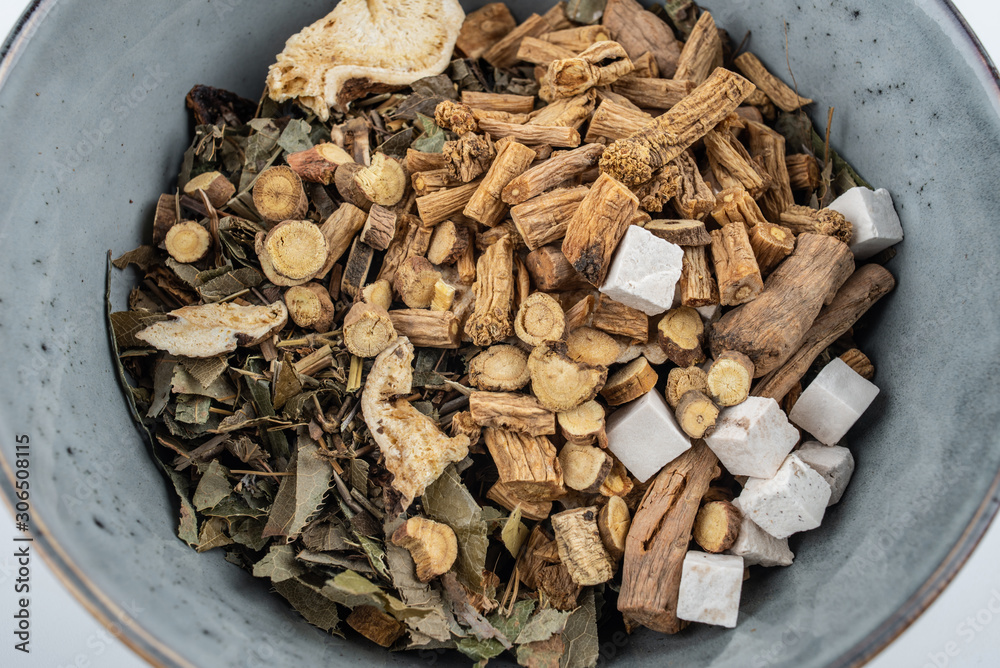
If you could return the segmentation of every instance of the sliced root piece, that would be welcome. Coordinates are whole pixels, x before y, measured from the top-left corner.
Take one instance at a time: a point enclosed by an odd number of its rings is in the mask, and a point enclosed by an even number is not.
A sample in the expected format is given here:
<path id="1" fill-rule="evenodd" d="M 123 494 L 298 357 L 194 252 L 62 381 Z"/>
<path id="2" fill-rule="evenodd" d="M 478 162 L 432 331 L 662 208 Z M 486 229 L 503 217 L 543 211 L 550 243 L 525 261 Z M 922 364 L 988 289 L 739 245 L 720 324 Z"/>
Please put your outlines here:
<path id="1" fill-rule="evenodd" d="M 308 200 L 300 178 L 289 166 L 273 166 L 259 174 L 252 190 L 253 205 L 264 219 L 271 222 L 304 219 L 308 209 Z"/>
<path id="2" fill-rule="evenodd" d="M 610 376 L 601 391 L 601 395 L 605 398 L 610 406 L 619 406 L 634 400 L 650 391 L 655 385 L 658 379 L 658 375 L 645 357 L 638 357 Z"/>
<path id="3" fill-rule="evenodd" d="M 725 407 L 734 406 L 745 401 L 749 394 L 755 371 L 753 362 L 745 355 L 736 351 L 725 351 L 714 360 L 707 374 L 707 381 L 708 392 L 719 405 Z"/>
<path id="4" fill-rule="evenodd" d="M 390 281 L 383 279 L 374 282 L 364 287 L 361 292 L 361 298 L 363 302 L 373 304 L 381 307 L 387 311 L 391 308 L 392 300 L 392 290 Z"/>
<path id="5" fill-rule="evenodd" d="M 333 182 L 336 169 L 342 164 L 353 162 L 353 158 L 344 149 L 337 145 L 329 142 L 325 142 L 308 149 L 288 154 L 285 159 L 288 165 L 304 181 L 329 185 Z"/>
<path id="6" fill-rule="evenodd" d="M 404 261 L 396 272 L 394 279 L 394 289 L 404 303 L 411 308 L 428 308 L 433 300 L 435 286 L 441 275 L 425 257 L 413 256 Z"/>
<path id="7" fill-rule="evenodd" d="M 700 439 L 710 434 L 714 429 L 720 411 L 710 397 L 696 390 L 692 390 L 685 393 L 681 398 L 675 409 L 675 415 L 679 426 L 690 438 Z"/>
<path id="8" fill-rule="evenodd" d="M 253 346 L 280 330 L 287 322 L 288 312 L 284 304 L 279 301 L 267 306 L 242 306 L 231 303 L 215 303 L 196 306 L 187 306 L 168 313 L 171 319 L 154 323 L 135 334 L 136 338 L 173 355 L 198 358 L 213 357 L 220 354 L 234 351 L 238 345 Z"/>
<path id="9" fill-rule="evenodd" d="M 486 445 L 497 467 L 499 478 L 516 496 L 533 501 L 550 501 L 564 496 L 566 492 L 561 467 L 558 460 L 556 449 L 545 436 L 536 436 L 495 428 L 486 428 L 484 435 Z"/>
<path id="10" fill-rule="evenodd" d="M 613 458 L 604 450 L 590 445 L 578 445 L 568 442 L 559 453 L 559 460 L 562 468 L 564 481 L 567 487 L 584 493 L 593 494 L 598 492 L 604 481 L 611 472 L 614 462 Z"/>
<path id="11" fill-rule="evenodd" d="M 547 519 L 551 513 L 552 501 L 530 501 L 518 496 L 509 486 L 501 482 L 497 482 L 487 492 L 486 497 L 510 511 L 514 511 L 517 507 L 521 507 L 522 517 L 530 520 L 539 521 Z"/>
<path id="12" fill-rule="evenodd" d="M 526 352 L 515 346 L 503 344 L 492 346 L 483 351 L 471 360 L 469 364 L 469 383 L 481 390 L 495 392 L 509 392 L 521 389 L 531 380 L 527 365 L 528 356 Z"/>
<path id="13" fill-rule="evenodd" d="M 567 353 L 573 360 L 596 366 L 607 367 L 614 363 L 622 353 L 623 347 L 614 337 L 600 330 L 589 327 L 580 327 L 572 331 L 567 338 Z"/>
<path id="14" fill-rule="evenodd" d="M 167 230 L 164 241 L 166 250 L 178 263 L 192 263 L 201 260 L 208 252 L 211 246 L 211 235 L 203 226 L 194 221 L 183 221 L 172 226 Z"/>
<path id="15" fill-rule="evenodd" d="M 337 191 L 346 202 L 366 212 L 370 210 L 373 204 L 359 185 L 355 180 L 355 176 L 365 168 L 361 165 L 352 162 L 339 166 L 335 174 L 334 181 Z"/>
<path id="16" fill-rule="evenodd" d="M 703 347 L 705 333 L 704 324 L 699 314 L 694 308 L 681 306 L 668 312 L 660 321 L 657 327 L 659 344 L 671 361 L 681 367 L 686 367 L 703 362 L 705 358 Z"/>
<path id="17" fill-rule="evenodd" d="M 535 292 L 523 301 L 514 320 L 514 329 L 517 336 L 530 346 L 535 346 L 547 341 L 558 340 L 563 337 L 565 326 L 565 319 L 563 311 L 558 302 L 550 295 L 540 292 Z"/>
<path id="18" fill-rule="evenodd" d="M 345 620 L 348 625 L 362 636 L 382 647 L 388 648 L 406 632 L 406 626 L 391 615 L 380 608 L 372 605 L 358 605 L 351 612 Z"/>
<path id="19" fill-rule="evenodd" d="M 255 248 L 263 270 L 268 279 L 276 285 L 283 286 L 301 285 L 311 280 L 322 272 L 328 257 L 328 249 L 327 240 L 318 226 L 307 220 L 287 220 L 273 227 L 268 233 L 259 232 L 256 239 Z"/>
<path id="20" fill-rule="evenodd" d="M 295 324 L 304 328 L 310 328 L 321 333 L 329 331 L 333 324 L 335 313 L 335 308 L 327 289 L 317 283 L 309 283 L 301 286 L 292 286 L 285 292 L 284 299 L 290 316 Z"/>
<path id="21" fill-rule="evenodd" d="M 404 337 L 400 337 L 377 357 L 365 382 L 361 400 L 361 409 L 366 423 L 385 460 L 385 468 L 394 476 L 391 484 L 401 495 L 401 503 L 404 510 L 409 507 L 415 497 L 420 496 L 428 485 L 439 477 L 450 463 L 460 461 L 468 455 L 469 439 L 463 435 L 449 438 L 441 431 L 433 420 L 416 409 L 407 400 L 396 397 L 408 395 L 412 389 L 412 363 L 414 355 L 413 345 Z"/>
<path id="22" fill-rule="evenodd" d="M 430 307 L 431 311 L 446 311 L 450 310 L 454 302 L 457 290 L 442 279 L 438 279 L 435 284 Z"/>
<path id="23" fill-rule="evenodd" d="M 852 348 L 840 355 L 840 359 L 850 366 L 857 373 L 867 380 L 873 380 L 875 373 L 875 369 L 869 358 L 863 352 L 856 348 Z"/>
<path id="24" fill-rule="evenodd" d="M 413 558 L 416 568 L 417 578 L 422 582 L 428 582 L 433 578 L 443 574 L 450 569 L 457 557 L 457 539 L 453 530 L 448 525 L 417 516 L 410 518 L 394 532 L 391 539 L 394 544 L 408 550 Z"/>
<path id="25" fill-rule="evenodd" d="M 624 556 L 626 537 L 631 524 L 631 517 L 627 505 L 620 497 L 612 496 L 598 513 L 598 529 L 602 542 L 616 564 Z"/>
<path id="26" fill-rule="evenodd" d="M 676 408 L 680 401 L 682 396 L 688 392 L 694 390 L 708 394 L 707 373 L 697 365 L 690 367 L 678 367 L 671 369 L 668 374 L 665 395 L 667 402 L 672 408 Z"/>
<path id="27" fill-rule="evenodd" d="M 597 401 L 589 400 L 573 410 L 557 413 L 557 420 L 562 434 L 568 442 L 583 445 L 591 445 L 595 440 L 602 441 L 605 437 L 605 410 Z"/>
<path id="28" fill-rule="evenodd" d="M 532 389 L 542 405 L 551 410 L 559 412 L 571 410 L 594 398 L 607 379 L 607 369 L 575 361 L 568 356 L 566 344 L 550 341 L 536 347 L 529 356 L 528 367 L 532 382 Z"/>
<path id="29" fill-rule="evenodd" d="M 197 199 L 197 191 L 203 190 L 214 208 L 222 208 L 236 192 L 236 188 L 224 175 L 217 171 L 213 171 L 200 174 L 187 182 L 184 187 L 184 193 Z"/>
<path id="30" fill-rule="evenodd" d="M 370 201 L 381 206 L 392 206 L 398 203 L 405 193 L 407 179 L 401 163 L 378 152 L 372 158 L 371 165 L 360 170 L 354 175 L 355 183 Z"/>
<path id="31" fill-rule="evenodd" d="M 704 505 L 699 511 L 696 517 L 693 529 L 693 539 L 706 551 L 712 553 L 720 553 L 732 547 L 738 537 L 742 519 L 740 511 L 731 503 L 727 501 L 714 501 Z"/>
<path id="32" fill-rule="evenodd" d="M 632 492 L 635 484 L 622 463 L 616 459 L 611 472 L 605 480 L 600 489 L 600 494 L 606 497 L 626 497 Z"/>
<path id="33" fill-rule="evenodd" d="M 466 226 L 460 226 L 450 221 L 446 221 L 435 227 L 426 256 L 429 261 L 436 265 L 447 265 L 454 264 L 465 252 L 471 242 L 471 236 L 469 230 Z"/>
<path id="34" fill-rule="evenodd" d="M 377 305 L 359 302 L 352 307 L 345 317 L 343 327 L 344 344 L 353 355 L 364 358 L 375 357 L 397 340 L 397 334 L 389 315 L 384 309 Z"/>

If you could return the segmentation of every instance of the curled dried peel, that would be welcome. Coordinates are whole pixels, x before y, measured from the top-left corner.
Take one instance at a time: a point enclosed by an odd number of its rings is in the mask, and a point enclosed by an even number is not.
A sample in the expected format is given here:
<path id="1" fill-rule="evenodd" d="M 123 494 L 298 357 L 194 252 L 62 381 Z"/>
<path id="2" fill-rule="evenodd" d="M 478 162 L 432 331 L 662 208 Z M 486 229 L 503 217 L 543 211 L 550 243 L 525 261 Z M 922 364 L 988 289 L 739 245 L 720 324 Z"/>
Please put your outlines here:
<path id="1" fill-rule="evenodd" d="M 206 358 L 233 351 L 240 345 L 254 345 L 285 325 L 289 315 L 284 304 L 279 301 L 266 306 L 242 306 L 230 303 L 216 303 L 197 306 L 187 306 L 169 313 L 171 319 L 155 323 L 137 333 L 135 337 L 171 354 L 197 358 Z"/>
<path id="2" fill-rule="evenodd" d="M 432 483 L 439 477 L 450 463 L 460 461 L 468 455 L 469 439 L 465 434 L 449 438 L 440 430 L 432 419 L 417 410 L 407 400 L 396 397 L 410 393 L 412 385 L 413 344 L 405 337 L 399 337 L 395 342 L 378 355 L 366 381 L 361 400 L 362 413 L 372 435 L 384 456 L 386 468 L 395 476 L 392 485 L 402 496 L 402 505 L 404 509 Z"/>
<path id="3" fill-rule="evenodd" d="M 421 78 L 441 74 L 448 65 L 465 16 L 458 0 L 342 0 L 331 13 L 289 38 L 268 73 L 267 84 L 270 97 L 279 102 L 294 99 L 317 114 L 321 121 L 328 121 L 330 106 L 345 110 L 351 101 L 368 94 L 408 85 Z"/>

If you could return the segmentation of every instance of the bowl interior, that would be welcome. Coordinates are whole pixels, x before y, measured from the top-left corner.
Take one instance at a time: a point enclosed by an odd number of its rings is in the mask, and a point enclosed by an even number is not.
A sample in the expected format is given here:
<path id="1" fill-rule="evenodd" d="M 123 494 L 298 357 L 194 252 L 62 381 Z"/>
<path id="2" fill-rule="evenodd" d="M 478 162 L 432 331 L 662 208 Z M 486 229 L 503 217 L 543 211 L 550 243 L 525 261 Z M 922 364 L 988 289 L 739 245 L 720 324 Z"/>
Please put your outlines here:
<path id="1" fill-rule="evenodd" d="M 219 0 L 191 3 L 151 0 L 126 13 L 112 3 L 41 0 L 0 67 L 0 125 L 6 129 L 6 159 L 0 167 L 0 249 L 3 356 L 0 362 L 4 459 L 10 462 L 15 432 L 32 438 L 33 509 L 45 528 L 37 538 L 71 586 L 87 592 L 88 605 L 109 619 L 133 617 L 128 642 L 159 664 L 231 666 L 359 661 L 380 665 L 467 661 L 437 652 L 389 654 L 368 644 L 328 636 L 306 624 L 265 586 L 215 554 L 196 555 L 175 537 L 176 512 L 119 395 L 106 337 L 104 319 L 105 256 L 135 247 L 148 237 L 156 196 L 172 187 L 191 128 L 183 98 L 192 85 L 203 83 L 258 97 L 267 67 L 287 36 L 330 11 L 330 1 Z M 819 530 L 793 538 L 794 568 L 759 570 L 746 586 L 736 631 L 699 627 L 671 637 L 648 633 L 602 638 L 602 657 L 625 665 L 812 666 L 847 664 L 898 632 L 918 593 L 979 513 L 1000 466 L 996 428 L 1000 420 L 1000 310 L 996 301 L 1000 239 L 992 225 L 1000 206 L 993 165 L 1000 150 L 1000 98 L 988 67 L 946 3 L 926 0 L 882 4 L 800 3 L 790 0 L 718 0 L 712 10 L 737 43 L 749 30 L 751 47 L 774 72 L 786 77 L 785 47 L 800 91 L 818 101 L 812 115 L 825 126 L 827 105 L 835 107 L 832 143 L 869 181 L 892 192 L 907 236 L 890 266 L 900 283 L 858 334 L 878 369 L 879 398 L 847 439 L 858 462 L 855 480 Z M 134 276 L 116 272 L 110 288 L 114 304 L 122 305 Z M 511 1 L 520 18 L 545 4 Z"/>

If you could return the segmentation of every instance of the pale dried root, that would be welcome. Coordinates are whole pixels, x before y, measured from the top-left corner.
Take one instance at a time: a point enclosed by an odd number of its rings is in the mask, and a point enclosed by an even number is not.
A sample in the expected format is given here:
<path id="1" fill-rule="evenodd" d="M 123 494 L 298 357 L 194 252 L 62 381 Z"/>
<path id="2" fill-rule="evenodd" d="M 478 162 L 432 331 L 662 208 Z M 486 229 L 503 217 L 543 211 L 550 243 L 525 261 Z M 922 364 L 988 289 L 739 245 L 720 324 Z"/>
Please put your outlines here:
<path id="1" fill-rule="evenodd" d="M 410 518 L 392 534 L 392 543 L 408 550 L 412 556 L 416 569 L 417 579 L 424 583 L 434 578 L 447 572 L 457 559 L 457 539 L 453 530 L 448 525 L 417 516 Z"/>

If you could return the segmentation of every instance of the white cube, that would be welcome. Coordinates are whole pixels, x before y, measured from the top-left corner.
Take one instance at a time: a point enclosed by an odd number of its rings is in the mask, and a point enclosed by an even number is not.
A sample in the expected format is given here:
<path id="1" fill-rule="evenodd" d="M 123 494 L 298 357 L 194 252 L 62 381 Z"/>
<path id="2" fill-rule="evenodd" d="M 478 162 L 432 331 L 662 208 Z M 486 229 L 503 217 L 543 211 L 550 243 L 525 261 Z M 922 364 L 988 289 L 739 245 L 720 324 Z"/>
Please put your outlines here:
<path id="1" fill-rule="evenodd" d="M 678 427 L 672 411 L 661 394 L 656 391 L 652 391 L 616 411 L 606 421 L 608 448 L 640 482 L 645 482 L 666 465 L 691 447 L 691 441 Z"/>
<path id="2" fill-rule="evenodd" d="M 744 560 L 738 556 L 688 551 L 683 562 L 677 605 L 677 617 L 683 620 L 734 628 L 737 622 L 744 571 Z"/>
<path id="3" fill-rule="evenodd" d="M 750 397 L 742 403 L 722 410 L 717 420 L 715 431 L 704 440 L 731 474 L 765 478 L 771 478 L 799 440 L 799 433 L 788 421 L 787 417 L 773 398 Z"/>
<path id="4" fill-rule="evenodd" d="M 854 187 L 829 204 L 829 208 L 842 214 L 852 225 L 853 230 L 850 247 L 857 260 L 864 260 L 903 240 L 903 231 L 890 194 L 887 190 L 881 189 L 874 191 L 864 187 Z"/>
<path id="5" fill-rule="evenodd" d="M 835 358 L 825 366 L 799 397 L 789 414 L 789 419 L 824 444 L 831 445 L 838 443 L 866 410 L 880 391 L 875 385 L 862 377 L 841 359 Z"/>
<path id="6" fill-rule="evenodd" d="M 662 313 L 670 309 L 674 302 L 676 287 L 681 274 L 683 252 L 680 246 L 666 241 L 639 226 L 633 225 L 628 228 L 619 245 L 605 280 L 599 291 L 624 305 L 643 311 L 650 316 Z"/>
<path id="7" fill-rule="evenodd" d="M 759 565 L 765 567 L 788 566 L 793 563 L 794 555 L 788 546 L 787 538 L 777 539 L 763 530 L 744 513 L 739 503 L 739 499 L 735 499 L 733 503 L 743 514 L 739 535 L 727 553 L 742 557 L 746 566 Z"/>
<path id="8" fill-rule="evenodd" d="M 776 538 L 786 538 L 795 533 L 813 529 L 820 526 L 831 495 L 831 488 L 822 476 L 806 464 L 795 454 L 790 454 L 774 476 L 770 479 L 750 478 L 739 497 L 739 506 L 745 514 L 762 529 Z"/>
<path id="9" fill-rule="evenodd" d="M 811 441 L 804 444 L 795 453 L 801 460 L 820 474 L 831 487 L 831 497 L 828 505 L 834 505 L 841 499 L 854 471 L 855 463 L 853 456 L 848 448 L 839 446 L 827 446 L 815 441 Z"/>

